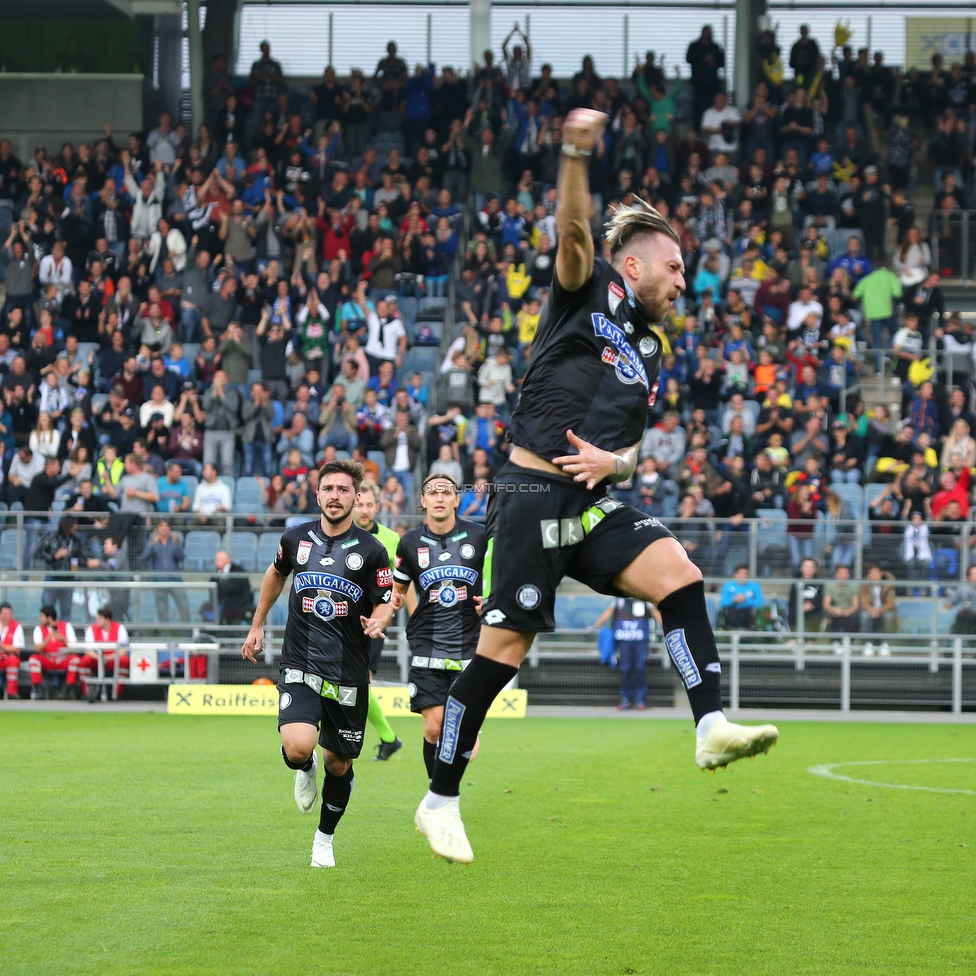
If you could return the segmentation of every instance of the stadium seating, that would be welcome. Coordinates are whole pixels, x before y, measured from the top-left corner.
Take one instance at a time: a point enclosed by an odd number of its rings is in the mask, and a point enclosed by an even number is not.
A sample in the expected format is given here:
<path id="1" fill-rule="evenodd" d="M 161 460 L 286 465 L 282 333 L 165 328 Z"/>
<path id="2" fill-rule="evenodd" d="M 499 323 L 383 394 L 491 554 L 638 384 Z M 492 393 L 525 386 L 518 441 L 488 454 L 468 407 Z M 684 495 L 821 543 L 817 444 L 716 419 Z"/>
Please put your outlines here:
<path id="1" fill-rule="evenodd" d="M 0 569 L 6 569 L 15 570 L 19 568 L 17 565 L 17 534 L 15 530 L 6 530 L 0 537 Z"/>
<path id="2" fill-rule="evenodd" d="M 280 533 L 276 532 L 265 532 L 260 535 L 258 544 L 257 555 L 257 565 L 259 570 L 263 570 L 275 559 L 280 539 Z"/>
<path id="3" fill-rule="evenodd" d="M 205 571 L 214 569 L 214 557 L 220 549 L 221 541 L 220 535 L 217 531 L 207 530 L 192 530 L 187 532 L 184 544 L 185 560 L 185 569 Z"/>
<path id="4" fill-rule="evenodd" d="M 262 498 L 262 490 L 256 478 L 252 477 L 242 477 L 237 479 L 234 501 L 234 511 L 243 514 L 257 513 L 263 511 Z"/>
<path id="5" fill-rule="evenodd" d="M 223 547 L 232 553 L 232 562 L 241 565 L 245 570 L 252 572 L 256 570 L 257 564 L 258 536 L 254 533 L 247 531 L 235 531 L 224 536 Z"/>

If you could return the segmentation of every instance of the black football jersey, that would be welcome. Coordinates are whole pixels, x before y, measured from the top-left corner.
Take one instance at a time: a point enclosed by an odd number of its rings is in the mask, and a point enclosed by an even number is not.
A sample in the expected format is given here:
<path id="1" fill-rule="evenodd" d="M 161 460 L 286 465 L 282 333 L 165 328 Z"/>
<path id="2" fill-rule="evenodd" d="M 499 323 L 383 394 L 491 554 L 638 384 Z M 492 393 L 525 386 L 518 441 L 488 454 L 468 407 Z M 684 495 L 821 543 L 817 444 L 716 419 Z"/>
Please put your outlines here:
<path id="1" fill-rule="evenodd" d="M 453 530 L 445 535 L 434 534 L 426 524 L 405 534 L 400 541 L 394 563 L 393 578 L 405 585 L 414 582 L 417 593 L 417 605 L 408 622 L 406 634 L 412 654 L 438 658 L 465 659 L 475 656 L 480 630 L 480 619 L 473 599 L 482 594 L 482 575 L 487 545 L 485 525 L 458 519 Z"/>
<path id="2" fill-rule="evenodd" d="M 548 461 L 577 451 L 566 439 L 566 431 L 571 428 L 577 436 L 603 450 L 614 451 L 637 444 L 643 437 L 649 404 L 653 406 L 662 357 L 661 342 L 645 320 L 643 308 L 628 284 L 605 260 L 596 257 L 592 276 L 576 292 L 565 291 L 554 276 L 551 292 L 542 312 L 521 394 L 510 424 L 511 441 Z"/>
<path id="3" fill-rule="evenodd" d="M 281 666 L 299 669 L 319 676 L 327 681 L 349 685 L 366 685 L 369 681 L 368 657 L 370 640 L 363 631 L 359 615 L 370 616 L 374 606 L 392 599 L 392 574 L 386 549 L 371 534 L 355 525 L 339 536 L 325 536 L 317 519 L 294 526 L 283 532 L 274 563 L 275 569 L 282 575 L 295 574 L 288 604 L 288 616 L 282 645 Z"/>

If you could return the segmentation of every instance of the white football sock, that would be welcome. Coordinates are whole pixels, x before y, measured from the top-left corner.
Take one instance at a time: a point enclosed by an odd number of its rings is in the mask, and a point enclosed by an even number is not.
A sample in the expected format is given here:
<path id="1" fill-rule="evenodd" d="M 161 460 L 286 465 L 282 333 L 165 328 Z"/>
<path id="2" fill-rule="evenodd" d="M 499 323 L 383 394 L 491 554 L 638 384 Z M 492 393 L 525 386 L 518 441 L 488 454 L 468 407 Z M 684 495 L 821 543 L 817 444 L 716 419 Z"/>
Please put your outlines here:
<path id="1" fill-rule="evenodd" d="M 430 810 L 437 810 L 444 807 L 453 800 L 457 800 L 457 797 L 448 797 L 437 794 L 429 790 L 424 800 L 425 807 Z"/>
<path id="2" fill-rule="evenodd" d="M 699 721 L 696 727 L 696 733 L 699 740 L 706 738 L 708 734 L 715 724 L 720 721 L 727 721 L 724 711 L 718 710 L 705 714 Z"/>

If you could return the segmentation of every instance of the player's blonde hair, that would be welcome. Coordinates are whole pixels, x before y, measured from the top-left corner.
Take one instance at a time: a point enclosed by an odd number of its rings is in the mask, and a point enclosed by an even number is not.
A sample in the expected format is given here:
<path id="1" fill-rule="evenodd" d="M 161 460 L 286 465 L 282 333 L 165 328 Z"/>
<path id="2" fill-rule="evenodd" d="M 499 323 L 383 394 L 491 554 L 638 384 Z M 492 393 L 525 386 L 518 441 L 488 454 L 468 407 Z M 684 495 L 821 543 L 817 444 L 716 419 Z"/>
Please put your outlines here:
<path id="1" fill-rule="evenodd" d="M 359 493 L 367 492 L 367 491 L 371 493 L 378 504 L 380 500 L 380 491 L 379 486 L 371 479 L 365 477 L 360 486 Z"/>
<path id="2" fill-rule="evenodd" d="M 617 209 L 606 225 L 606 239 L 611 251 L 611 255 L 615 256 L 636 236 L 640 234 L 660 233 L 668 236 L 680 246 L 680 239 L 675 229 L 662 214 L 640 197 L 634 196 L 642 209 L 622 208 Z"/>

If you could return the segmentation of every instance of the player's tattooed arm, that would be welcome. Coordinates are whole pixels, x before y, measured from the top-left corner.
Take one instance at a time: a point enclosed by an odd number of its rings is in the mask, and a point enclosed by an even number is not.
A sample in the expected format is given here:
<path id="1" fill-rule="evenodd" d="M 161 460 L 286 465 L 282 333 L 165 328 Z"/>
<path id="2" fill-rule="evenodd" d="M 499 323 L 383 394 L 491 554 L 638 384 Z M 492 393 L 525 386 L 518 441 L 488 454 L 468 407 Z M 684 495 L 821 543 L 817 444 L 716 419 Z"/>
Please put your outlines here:
<path id="1" fill-rule="evenodd" d="M 281 593 L 287 580 L 287 575 L 281 575 L 272 563 L 268 568 L 263 579 L 257 606 L 254 612 L 249 632 L 242 648 L 242 657 L 252 661 L 264 650 L 264 623 L 268 614 Z"/>
<path id="2" fill-rule="evenodd" d="M 590 157 L 603 132 L 607 119 L 606 114 L 586 109 L 575 109 L 566 118 L 563 129 L 563 154 L 558 179 L 558 199 L 556 217 L 559 241 L 555 267 L 556 276 L 561 287 L 570 292 L 578 291 L 593 274 L 594 248 L 590 223 L 593 206 L 588 183 L 588 173 Z"/>
<path id="3" fill-rule="evenodd" d="M 578 437 L 571 429 L 566 435 L 570 443 L 578 449 L 578 454 L 561 456 L 553 459 L 552 463 L 561 469 L 564 473 L 572 475 L 575 481 L 584 483 L 590 491 L 603 481 L 619 482 L 628 480 L 635 471 L 639 444 L 614 452 L 604 451 Z"/>

